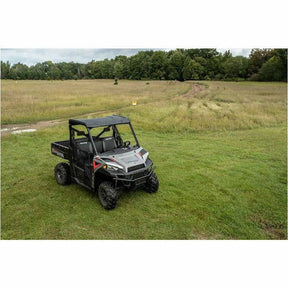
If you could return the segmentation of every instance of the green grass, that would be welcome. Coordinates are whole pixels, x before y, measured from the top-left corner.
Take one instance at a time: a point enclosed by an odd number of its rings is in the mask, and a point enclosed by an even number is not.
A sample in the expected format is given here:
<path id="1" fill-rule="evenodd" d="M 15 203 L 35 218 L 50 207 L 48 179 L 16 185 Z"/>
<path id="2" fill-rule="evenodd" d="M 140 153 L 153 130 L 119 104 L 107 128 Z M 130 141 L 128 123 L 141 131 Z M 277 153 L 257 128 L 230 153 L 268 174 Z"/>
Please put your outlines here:
<path id="1" fill-rule="evenodd" d="M 106 211 L 100 205 L 96 196 L 75 184 L 64 187 L 56 184 L 53 174 L 53 169 L 58 159 L 50 154 L 49 142 L 67 137 L 67 128 L 65 124 L 57 127 L 45 129 L 34 134 L 12 135 L 2 143 L 2 227 L 2 239 L 282 239 L 287 237 L 286 157 L 286 127 L 264 128 L 245 131 L 175 134 L 158 134 L 152 131 L 138 131 L 139 138 L 143 146 L 150 151 L 151 158 L 155 161 L 161 188 L 157 194 L 151 195 L 141 191 L 125 193 L 119 201 L 116 210 Z"/>
<path id="2" fill-rule="evenodd" d="M 122 114 L 131 117 L 141 145 L 148 150 L 157 167 L 156 171 L 160 181 L 160 188 L 157 194 L 151 195 L 142 191 L 128 192 L 121 197 L 115 210 L 106 211 L 100 205 L 96 195 L 75 184 L 65 187 L 57 185 L 53 174 L 54 166 L 62 160 L 50 154 L 50 142 L 68 139 L 68 124 L 63 124 L 40 130 L 34 133 L 5 136 L 1 142 L 1 213 L 2 239 L 287 239 L 287 166 L 286 91 L 287 87 L 285 83 L 221 82 L 203 82 L 205 89 L 194 95 L 190 95 L 187 89 L 192 83 L 181 83 L 153 81 L 148 85 L 141 81 L 126 81 L 126 100 L 136 91 L 145 101 L 134 107 L 129 107 L 119 102 Z M 54 83 L 47 81 L 24 81 L 20 83 L 24 92 L 28 90 L 35 96 L 33 89 L 38 92 L 38 84 L 52 86 L 47 103 L 54 102 L 52 94 L 59 90 L 59 96 L 55 101 L 63 101 L 63 106 L 56 112 L 48 109 L 43 117 L 33 112 L 24 119 L 22 108 L 17 106 L 14 115 L 10 112 L 5 115 L 9 101 L 2 97 L 2 118 L 9 123 L 58 118 L 58 113 L 65 111 L 71 101 L 65 89 L 69 83 L 77 83 L 72 90 L 86 101 L 85 94 L 79 87 L 89 89 L 94 85 L 101 88 L 101 82 L 109 95 L 106 102 L 110 110 L 109 102 L 113 97 L 113 83 L 108 87 L 108 80 L 100 81 L 67 81 Z M 76 115 L 83 110 L 77 108 L 68 110 L 71 115 Z M 100 110 L 105 108 L 105 96 L 101 101 Z M 153 87 L 153 93 L 147 92 L 145 87 Z M 7 85 L 6 95 L 12 95 Z"/>

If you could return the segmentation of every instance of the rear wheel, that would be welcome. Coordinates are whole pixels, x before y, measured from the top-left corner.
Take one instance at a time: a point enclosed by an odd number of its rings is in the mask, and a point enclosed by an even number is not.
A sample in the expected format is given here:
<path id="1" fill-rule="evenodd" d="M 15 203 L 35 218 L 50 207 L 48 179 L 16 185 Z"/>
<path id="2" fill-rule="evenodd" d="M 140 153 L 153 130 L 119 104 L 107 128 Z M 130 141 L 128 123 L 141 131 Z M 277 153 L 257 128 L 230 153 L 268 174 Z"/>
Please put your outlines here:
<path id="1" fill-rule="evenodd" d="M 70 166 L 66 163 L 58 163 L 55 167 L 54 172 L 55 178 L 58 184 L 63 185 L 68 185 L 71 183 Z"/>
<path id="2" fill-rule="evenodd" d="M 98 194 L 99 200 L 102 206 L 107 210 L 111 210 L 115 208 L 117 204 L 117 200 L 118 198 L 117 192 L 113 186 L 111 182 L 107 181 L 103 181 L 99 186 L 98 190 Z"/>
<path id="3" fill-rule="evenodd" d="M 153 172 L 152 172 L 149 178 L 148 178 L 146 182 L 145 189 L 148 193 L 156 193 L 158 191 L 159 185 L 159 181 L 156 174 Z"/>

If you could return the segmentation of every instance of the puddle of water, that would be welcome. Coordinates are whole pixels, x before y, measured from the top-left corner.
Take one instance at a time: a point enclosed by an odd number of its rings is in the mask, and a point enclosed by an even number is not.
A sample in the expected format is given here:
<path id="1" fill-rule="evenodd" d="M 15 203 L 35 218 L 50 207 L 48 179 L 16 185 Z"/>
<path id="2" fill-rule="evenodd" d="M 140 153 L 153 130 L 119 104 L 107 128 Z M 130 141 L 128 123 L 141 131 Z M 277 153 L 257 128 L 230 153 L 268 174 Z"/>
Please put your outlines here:
<path id="1" fill-rule="evenodd" d="M 15 134 L 19 134 L 29 132 L 34 132 L 38 130 L 34 129 L 23 129 L 21 130 L 17 130 L 10 133 Z"/>

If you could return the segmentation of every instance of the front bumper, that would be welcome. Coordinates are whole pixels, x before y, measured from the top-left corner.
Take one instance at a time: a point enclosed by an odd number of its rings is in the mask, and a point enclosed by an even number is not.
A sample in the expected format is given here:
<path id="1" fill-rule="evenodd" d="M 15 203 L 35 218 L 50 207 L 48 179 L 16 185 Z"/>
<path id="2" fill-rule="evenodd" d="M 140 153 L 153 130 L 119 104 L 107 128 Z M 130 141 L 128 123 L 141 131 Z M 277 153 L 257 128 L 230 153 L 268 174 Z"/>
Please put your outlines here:
<path id="1" fill-rule="evenodd" d="M 137 170 L 130 173 L 124 174 L 114 175 L 116 176 L 112 178 L 115 182 L 115 188 L 120 187 L 118 186 L 123 186 L 126 188 L 137 188 L 143 186 L 146 182 L 148 178 L 149 178 L 156 167 L 157 166 L 153 167 L 152 166 L 148 168 L 150 169 L 144 168 L 146 169 Z"/>

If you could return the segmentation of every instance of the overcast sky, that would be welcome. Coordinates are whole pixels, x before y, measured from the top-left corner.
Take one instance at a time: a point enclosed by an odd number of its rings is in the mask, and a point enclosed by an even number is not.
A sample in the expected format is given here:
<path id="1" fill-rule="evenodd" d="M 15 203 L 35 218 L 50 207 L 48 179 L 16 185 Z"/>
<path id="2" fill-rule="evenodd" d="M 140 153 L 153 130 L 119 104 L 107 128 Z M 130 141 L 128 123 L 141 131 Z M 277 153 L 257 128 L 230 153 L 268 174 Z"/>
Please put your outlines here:
<path id="1" fill-rule="evenodd" d="M 59 62 L 68 62 L 87 63 L 93 60 L 102 60 L 106 58 L 111 59 L 118 55 L 122 55 L 131 56 L 136 54 L 142 50 L 150 50 L 147 48 L 145 49 L 1 49 L 1 60 L 5 62 L 8 61 L 12 64 L 18 63 L 18 62 L 29 65 L 29 66 L 38 63 L 46 61 Z M 248 57 L 251 49 L 228 49 L 230 48 L 224 49 L 216 49 L 222 53 L 227 50 L 230 50 L 234 56 L 242 55 L 243 56 Z M 167 51 L 173 49 L 166 49 L 151 49 L 154 50 L 163 50 Z"/>

